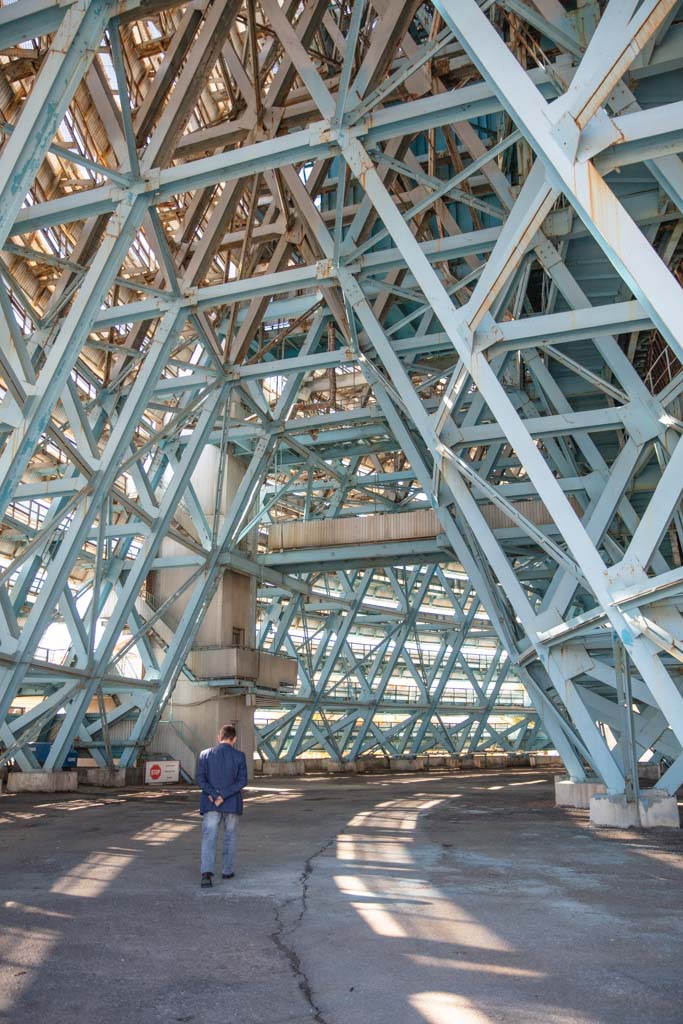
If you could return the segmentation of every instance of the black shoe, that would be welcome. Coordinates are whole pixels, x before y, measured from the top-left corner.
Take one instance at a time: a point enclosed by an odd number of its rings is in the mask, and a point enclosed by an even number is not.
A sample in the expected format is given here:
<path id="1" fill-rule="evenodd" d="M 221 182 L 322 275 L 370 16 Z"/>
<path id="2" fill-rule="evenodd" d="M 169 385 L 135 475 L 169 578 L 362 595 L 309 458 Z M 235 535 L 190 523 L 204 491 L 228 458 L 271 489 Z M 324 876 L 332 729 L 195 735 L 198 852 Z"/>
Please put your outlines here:
<path id="1" fill-rule="evenodd" d="M 208 872 L 202 874 L 201 881 L 201 887 L 204 888 L 212 887 L 212 880 L 213 874 Z"/>
<path id="2" fill-rule="evenodd" d="M 232 873 L 224 873 L 223 872 L 222 877 L 224 880 L 229 879 L 234 877 L 234 872 L 230 872 Z"/>

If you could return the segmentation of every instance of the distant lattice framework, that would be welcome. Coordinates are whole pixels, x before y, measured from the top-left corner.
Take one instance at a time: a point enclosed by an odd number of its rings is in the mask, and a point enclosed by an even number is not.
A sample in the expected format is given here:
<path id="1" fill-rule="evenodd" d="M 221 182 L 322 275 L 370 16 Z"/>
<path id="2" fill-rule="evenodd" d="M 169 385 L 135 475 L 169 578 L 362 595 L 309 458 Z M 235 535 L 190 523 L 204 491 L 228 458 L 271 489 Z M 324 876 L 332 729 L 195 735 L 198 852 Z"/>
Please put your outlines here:
<path id="1" fill-rule="evenodd" d="M 677 0 L 435 0 L 203 0 L 21 0 L 0 6 L 0 384 L 0 756 L 37 770 L 29 742 L 50 735 L 47 771 L 59 766 L 74 740 L 100 763 L 133 763 L 187 665 L 199 624 L 227 567 L 257 580 L 261 649 L 298 658 L 299 689 L 276 698 L 258 690 L 261 753 L 290 759 L 313 749 L 344 758 L 379 749 L 391 754 L 551 745 L 577 780 L 591 769 L 616 793 L 625 790 L 637 757 L 651 756 L 668 767 L 658 786 L 671 793 L 683 782 L 683 518 L 681 237 L 683 233 L 683 20 Z M 276 550 L 267 541 L 272 524 L 425 512 L 437 526 L 428 537 Z M 207 514 L 191 480 L 208 448 L 220 451 L 217 492 L 234 458 L 242 478 L 225 514 Z M 150 572 L 175 566 L 189 570 L 182 592 L 155 603 L 146 590 Z M 109 728 L 122 719 L 134 723 L 126 742 L 113 746 Z"/>
<path id="2" fill-rule="evenodd" d="M 300 685 L 297 694 L 282 697 L 287 713 L 272 710 L 257 712 L 259 747 L 263 757 L 292 759 L 311 750 L 322 751 L 335 760 L 353 759 L 379 750 L 396 757 L 417 755 L 429 751 L 453 754 L 495 746 L 507 751 L 543 748 L 549 741 L 530 701 L 473 590 L 460 568 L 436 563 L 416 566 L 346 569 L 306 575 L 309 594 L 273 595 L 266 589 L 262 597 L 269 602 L 260 633 L 261 648 L 295 657 L 299 663 Z"/>

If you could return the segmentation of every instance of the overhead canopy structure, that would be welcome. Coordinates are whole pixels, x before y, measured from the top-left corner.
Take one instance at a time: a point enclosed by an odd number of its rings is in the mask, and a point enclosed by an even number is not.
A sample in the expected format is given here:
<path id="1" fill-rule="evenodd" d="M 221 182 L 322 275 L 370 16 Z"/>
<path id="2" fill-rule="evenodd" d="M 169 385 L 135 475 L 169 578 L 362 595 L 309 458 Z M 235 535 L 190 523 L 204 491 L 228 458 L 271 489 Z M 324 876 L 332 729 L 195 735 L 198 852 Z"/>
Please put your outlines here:
<path id="1" fill-rule="evenodd" d="M 103 765 L 114 756 L 109 729 L 124 718 L 133 724 L 115 756 L 130 765 L 155 727 L 180 674 L 192 679 L 190 656 L 200 623 L 227 569 L 256 580 L 260 650 L 297 659 L 298 684 L 269 697 L 254 680 L 263 756 L 292 758 L 316 748 L 342 760 L 380 749 L 395 755 L 434 750 L 556 748 L 576 780 L 593 771 L 614 793 L 623 791 L 635 757 L 652 756 L 668 768 L 657 785 L 670 794 L 683 782 L 683 523 L 680 502 L 683 485 L 683 302 L 679 274 L 683 228 L 683 17 L 678 0 L 434 0 L 199 0 L 22 0 L 0 7 L 0 276 L 0 564 L 0 743 L 26 771 L 40 768 L 29 742 L 48 732 L 52 743 L 44 770 L 58 768 L 75 740 Z M 211 512 L 198 498 L 197 474 L 209 449 L 219 452 L 215 494 L 237 463 L 239 483 Z M 184 569 L 183 588 L 150 600 L 150 572 Z"/>

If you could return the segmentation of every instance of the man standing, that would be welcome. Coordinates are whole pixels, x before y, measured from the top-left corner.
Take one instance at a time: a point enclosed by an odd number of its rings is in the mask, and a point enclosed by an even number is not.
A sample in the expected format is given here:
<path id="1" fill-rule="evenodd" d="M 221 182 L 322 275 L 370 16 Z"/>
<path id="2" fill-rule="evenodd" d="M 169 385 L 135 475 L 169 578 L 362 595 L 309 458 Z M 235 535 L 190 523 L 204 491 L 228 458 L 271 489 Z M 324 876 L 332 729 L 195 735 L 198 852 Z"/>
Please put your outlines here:
<path id="1" fill-rule="evenodd" d="M 200 811 L 202 819 L 201 872 L 201 887 L 211 888 L 215 862 L 218 833 L 222 822 L 224 826 L 222 878 L 227 880 L 233 876 L 237 821 L 243 810 L 242 790 L 247 784 L 246 756 L 236 748 L 236 729 L 231 725 L 224 725 L 219 733 L 217 745 L 200 752 L 197 768 L 197 782 L 201 790 Z"/>

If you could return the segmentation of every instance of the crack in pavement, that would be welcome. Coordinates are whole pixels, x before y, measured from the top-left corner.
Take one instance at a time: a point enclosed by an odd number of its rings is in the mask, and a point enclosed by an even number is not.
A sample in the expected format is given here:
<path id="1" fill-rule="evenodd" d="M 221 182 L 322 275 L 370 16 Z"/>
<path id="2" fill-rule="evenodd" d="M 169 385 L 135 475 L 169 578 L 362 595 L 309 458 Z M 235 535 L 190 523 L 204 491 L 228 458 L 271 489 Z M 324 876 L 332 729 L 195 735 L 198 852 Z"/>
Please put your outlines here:
<path id="1" fill-rule="evenodd" d="M 277 903 L 275 907 L 276 928 L 271 937 L 276 947 L 286 958 L 297 980 L 298 986 L 311 1009 L 315 1024 L 329 1024 L 315 1000 L 312 986 L 292 941 L 293 933 L 301 927 L 308 905 L 309 886 L 315 860 L 324 855 L 335 843 L 341 832 L 331 837 L 321 848 L 307 858 L 299 878 L 301 892 L 299 896 Z M 283 912 L 298 902 L 301 908 L 295 919 L 288 925 L 285 921 Z"/>

